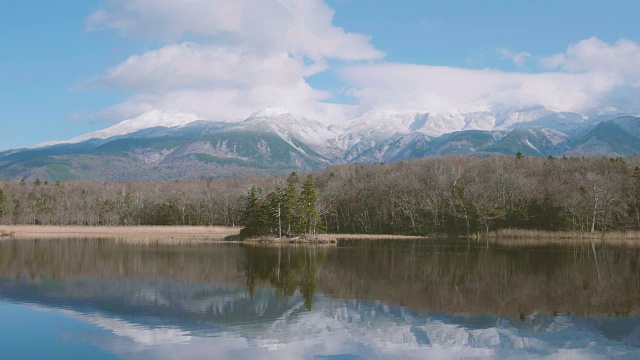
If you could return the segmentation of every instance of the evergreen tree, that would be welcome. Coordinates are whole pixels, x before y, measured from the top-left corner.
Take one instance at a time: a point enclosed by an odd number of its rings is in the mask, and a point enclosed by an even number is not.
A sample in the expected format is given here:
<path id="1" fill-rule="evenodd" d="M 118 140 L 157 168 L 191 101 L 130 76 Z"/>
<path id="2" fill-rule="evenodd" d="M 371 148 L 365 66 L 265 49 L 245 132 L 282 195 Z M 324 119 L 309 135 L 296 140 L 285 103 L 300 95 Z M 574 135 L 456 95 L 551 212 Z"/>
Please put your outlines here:
<path id="1" fill-rule="evenodd" d="M 276 235 L 281 238 L 282 220 L 281 222 L 282 204 L 281 206 L 282 199 L 281 195 L 282 191 L 279 187 L 277 190 L 268 194 L 263 203 L 262 208 L 262 212 L 264 217 L 266 221 L 264 231 L 263 231 L 265 235 L 268 234 Z"/>
<path id="2" fill-rule="evenodd" d="M 635 207 L 635 216 L 636 224 L 639 228 L 640 226 L 640 167 L 636 166 L 633 172 L 634 184 L 634 196 L 633 200 Z"/>
<path id="3" fill-rule="evenodd" d="M 318 196 L 315 189 L 315 184 L 312 175 L 309 173 L 304 183 L 300 194 L 299 201 L 300 229 L 299 229 L 300 233 L 312 236 L 318 233 L 320 221 L 320 216 L 316 207 L 316 203 L 318 199 Z"/>
<path id="4" fill-rule="evenodd" d="M 254 236 L 263 235 L 265 227 L 268 222 L 268 218 L 264 208 L 262 205 L 261 190 L 254 186 L 248 191 L 247 198 L 247 204 L 241 215 L 241 220 L 245 227 L 241 232 L 241 236 Z"/>
<path id="5" fill-rule="evenodd" d="M 298 203 L 297 186 L 300 181 L 298 175 L 294 172 L 292 172 L 287 181 L 287 186 L 282 190 L 281 205 L 281 216 L 283 230 L 289 237 L 297 232 L 297 220 L 296 207 Z"/>
<path id="6" fill-rule="evenodd" d="M 2 188 L 0 188 L 0 216 L 7 215 L 11 213 L 11 207 L 9 202 Z"/>

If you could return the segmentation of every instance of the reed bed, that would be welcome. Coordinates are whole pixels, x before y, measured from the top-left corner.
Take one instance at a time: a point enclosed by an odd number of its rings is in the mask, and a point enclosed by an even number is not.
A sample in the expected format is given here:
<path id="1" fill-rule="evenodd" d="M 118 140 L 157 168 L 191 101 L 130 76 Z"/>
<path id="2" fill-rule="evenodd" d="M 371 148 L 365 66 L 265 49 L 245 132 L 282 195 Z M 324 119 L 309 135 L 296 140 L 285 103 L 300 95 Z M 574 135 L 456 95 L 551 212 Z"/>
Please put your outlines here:
<path id="1" fill-rule="evenodd" d="M 640 246 L 640 231 L 612 232 L 603 233 L 599 232 L 593 233 L 580 232 L 558 231 L 523 230 L 519 229 L 503 229 L 477 236 L 478 240 L 482 237 L 493 243 L 504 245 L 541 245 L 564 244 L 575 244 L 601 242 L 614 245 L 636 246 Z"/>
<path id="2" fill-rule="evenodd" d="M 78 239 L 82 238 L 101 239 L 114 239 L 119 242 L 139 244 L 180 244 L 198 242 L 222 241 L 225 237 L 239 234 L 241 228 L 217 226 L 210 227 L 202 226 L 116 226 L 112 227 L 102 226 L 3 226 L 1 233 L 10 235 L 3 237 L 17 240 L 32 239 Z"/>

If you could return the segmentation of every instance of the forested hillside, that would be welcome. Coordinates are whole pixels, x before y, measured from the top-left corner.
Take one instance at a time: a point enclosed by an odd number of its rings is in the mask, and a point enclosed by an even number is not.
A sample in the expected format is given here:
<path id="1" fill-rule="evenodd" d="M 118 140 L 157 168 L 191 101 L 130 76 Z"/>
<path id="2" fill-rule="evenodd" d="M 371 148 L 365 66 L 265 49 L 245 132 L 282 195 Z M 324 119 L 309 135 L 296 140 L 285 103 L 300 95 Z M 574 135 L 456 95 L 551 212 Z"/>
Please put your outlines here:
<path id="1" fill-rule="evenodd" d="M 640 158 L 605 158 L 601 157 L 549 158 L 502 156 L 484 158 L 450 157 L 426 158 L 386 164 L 350 164 L 333 166 L 312 173 L 318 198 L 316 205 L 322 226 L 327 232 L 346 233 L 423 234 L 438 233 L 468 233 L 508 228 L 579 231 L 583 232 L 640 229 Z M 288 186 L 286 177 L 245 178 L 164 182 L 160 183 L 99 183 L 79 182 L 43 183 L 0 182 L 0 219 L 3 224 L 116 225 L 242 225 L 242 215 L 253 186 L 257 191 L 252 196 L 264 197 Z M 295 184 L 295 192 L 301 193 L 303 184 L 302 180 Z"/>

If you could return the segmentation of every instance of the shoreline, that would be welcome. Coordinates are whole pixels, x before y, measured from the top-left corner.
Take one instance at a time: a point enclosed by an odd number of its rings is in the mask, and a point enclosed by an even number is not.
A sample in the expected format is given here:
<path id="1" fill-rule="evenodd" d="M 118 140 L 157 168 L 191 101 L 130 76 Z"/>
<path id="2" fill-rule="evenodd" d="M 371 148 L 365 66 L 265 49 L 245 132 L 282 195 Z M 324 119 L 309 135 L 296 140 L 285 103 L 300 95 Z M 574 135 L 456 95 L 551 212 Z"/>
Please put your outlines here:
<path id="1" fill-rule="evenodd" d="M 265 245 L 324 245 L 326 246 L 337 245 L 340 240 L 360 240 L 364 241 L 371 240 L 423 240 L 428 238 L 424 236 L 398 235 L 370 234 L 317 234 L 313 239 L 297 238 L 281 238 L 265 237 L 249 238 L 239 241 L 246 244 Z"/>
<path id="2" fill-rule="evenodd" d="M 477 234 L 470 236 L 474 241 L 506 246 L 536 246 L 559 245 L 573 245 L 596 244 L 617 245 L 635 247 L 640 247 L 640 232 L 636 231 L 616 231 L 603 233 L 599 232 L 594 233 L 586 232 L 554 231 L 532 230 L 508 229 L 503 229 L 483 234 Z"/>
<path id="3" fill-rule="evenodd" d="M 323 245 L 336 244 L 340 240 L 417 240 L 427 238 L 422 236 L 352 234 L 320 234 L 312 240 L 300 239 L 253 238 L 242 240 L 230 240 L 225 238 L 238 236 L 242 227 L 206 226 L 63 226 L 41 225 L 1 225 L 0 230 L 0 239 L 4 240 L 11 239 L 17 240 L 46 239 L 111 239 L 131 243 L 187 243 L 210 242 L 238 242 L 250 244 L 268 244 Z"/>
<path id="4" fill-rule="evenodd" d="M 225 237 L 239 234 L 241 227 L 208 226 L 60 226 L 38 225 L 13 225 L 9 226 L 0 226 L 0 232 L 4 233 L 3 239 L 25 240 L 30 239 L 82 239 L 86 238 L 97 239 L 113 239 L 124 242 L 133 243 L 172 243 L 195 242 L 222 242 Z"/>
<path id="5" fill-rule="evenodd" d="M 109 239 L 129 243 L 152 244 L 160 243 L 169 244 L 216 242 L 228 242 L 258 245 L 334 245 L 343 240 L 425 240 L 433 237 L 425 236 L 363 234 L 320 234 L 312 239 L 296 238 L 284 238 L 280 239 L 269 237 L 242 239 L 237 238 L 242 227 L 208 226 L 62 226 L 40 225 L 0 225 L 0 241 L 10 239 L 18 240 L 37 239 Z M 500 245 L 517 246 L 546 245 L 570 245 L 601 242 L 614 245 L 640 246 L 640 231 L 597 233 L 561 232 L 509 229 L 504 229 L 486 234 L 475 234 L 470 237 L 476 241 Z"/>
<path id="6" fill-rule="evenodd" d="M 491 239 L 502 238 L 521 239 L 543 239 L 566 240 L 604 240 L 615 239 L 636 240 L 640 240 L 640 231 L 614 231 L 602 233 L 603 232 L 584 232 L 562 231 L 531 230 L 517 229 L 499 229 L 501 230 L 492 231 L 487 234 L 479 233 L 480 237 L 488 237 Z"/>

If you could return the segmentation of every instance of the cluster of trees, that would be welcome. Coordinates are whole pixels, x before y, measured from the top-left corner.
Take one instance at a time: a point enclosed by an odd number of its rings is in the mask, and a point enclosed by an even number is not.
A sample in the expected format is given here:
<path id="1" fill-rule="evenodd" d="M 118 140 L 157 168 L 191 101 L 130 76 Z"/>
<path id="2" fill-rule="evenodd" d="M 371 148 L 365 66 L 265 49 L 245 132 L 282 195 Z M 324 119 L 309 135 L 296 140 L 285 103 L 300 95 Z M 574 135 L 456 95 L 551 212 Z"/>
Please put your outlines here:
<path id="1" fill-rule="evenodd" d="M 257 236 L 267 236 L 290 237 L 302 235 L 313 236 L 322 230 L 320 215 L 316 206 L 318 199 L 312 174 L 308 174 L 298 195 L 298 188 L 300 181 L 298 176 L 294 171 L 284 184 L 279 184 L 275 189 L 264 196 L 264 189 L 253 186 L 248 192 L 246 198 L 246 205 L 241 214 L 241 223 L 245 226 L 240 235 L 244 237 Z"/>
<path id="2" fill-rule="evenodd" d="M 320 198 L 328 231 L 362 233 L 473 233 L 508 228 L 586 232 L 640 229 L 640 171 L 638 158 L 616 159 L 588 157 L 562 158 L 543 158 L 498 156 L 489 158 L 459 157 L 428 158 L 389 164 L 340 166 L 321 171 L 317 176 L 319 184 L 323 184 Z"/>
<path id="3" fill-rule="evenodd" d="M 600 232 L 616 230 L 640 230 L 640 158 L 611 159 L 595 157 L 539 158 L 519 156 L 497 156 L 485 158 L 447 156 L 384 164 L 351 164 L 332 166 L 315 172 L 301 184 L 297 177 L 255 177 L 158 183 L 108 183 L 68 182 L 53 184 L 0 183 L 0 222 L 7 224 L 104 225 L 246 225 L 249 233 L 281 236 L 313 233 L 321 229 L 334 233 L 422 234 L 437 233 L 474 233 L 506 228 Z"/>
<path id="4" fill-rule="evenodd" d="M 95 183 L 74 181 L 51 184 L 39 183 L 18 183 L 10 182 L 0 183 L 0 192 L 4 193 L 6 201 L 0 200 L 0 224 L 91 225 L 113 226 L 121 225 L 214 225 L 237 226 L 246 184 L 252 180 L 248 178 L 202 181 L 151 183 Z"/>

